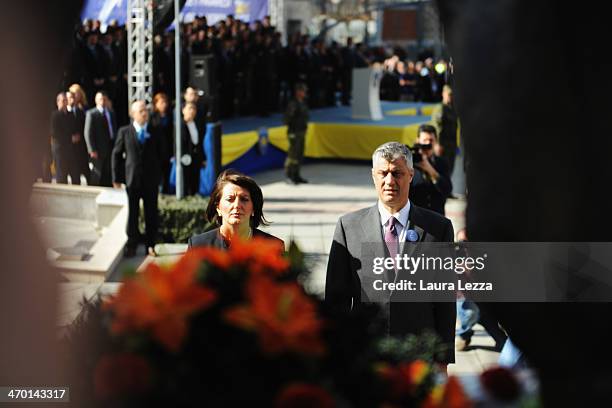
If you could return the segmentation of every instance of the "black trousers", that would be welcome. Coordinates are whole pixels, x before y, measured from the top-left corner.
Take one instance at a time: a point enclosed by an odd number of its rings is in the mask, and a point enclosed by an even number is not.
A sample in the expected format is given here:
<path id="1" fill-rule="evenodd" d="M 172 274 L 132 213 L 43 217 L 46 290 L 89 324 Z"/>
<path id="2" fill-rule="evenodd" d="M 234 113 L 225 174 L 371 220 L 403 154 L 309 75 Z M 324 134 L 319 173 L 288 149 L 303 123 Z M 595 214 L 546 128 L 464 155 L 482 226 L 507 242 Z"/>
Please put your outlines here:
<path id="1" fill-rule="evenodd" d="M 157 236 L 159 219 L 158 208 L 158 185 L 153 187 L 137 188 L 126 188 L 128 197 L 129 211 L 128 215 L 127 230 L 128 241 L 127 246 L 130 248 L 136 248 L 140 240 L 139 222 L 140 206 L 140 200 L 143 200 L 145 223 L 145 245 L 152 248 L 155 244 Z"/>
<path id="2" fill-rule="evenodd" d="M 91 159 L 93 165 L 93 169 L 90 176 L 91 185 L 97 186 L 112 187 L 111 161 L 110 154 L 106 157 L 95 159 Z"/>
<path id="3" fill-rule="evenodd" d="M 188 166 L 183 166 L 184 188 L 184 193 L 186 196 L 199 194 L 200 178 L 200 172 L 201 166 L 193 163 Z"/>
<path id="4" fill-rule="evenodd" d="M 61 146 L 53 146 L 52 150 L 53 154 L 53 158 L 55 165 L 55 173 L 56 183 L 67 184 L 67 177 L 70 173 L 71 168 L 73 160 L 71 148 L 70 146 L 65 147 Z M 74 181 L 73 184 L 77 184 Z"/>
<path id="5" fill-rule="evenodd" d="M 91 183 L 90 176 L 89 161 L 87 149 L 85 142 L 82 140 L 76 144 L 72 144 L 72 154 L 74 159 L 71 164 L 70 169 L 70 173 L 72 180 L 72 184 L 80 184 L 80 178 L 81 174 L 85 176 L 88 185 L 92 184 Z"/>

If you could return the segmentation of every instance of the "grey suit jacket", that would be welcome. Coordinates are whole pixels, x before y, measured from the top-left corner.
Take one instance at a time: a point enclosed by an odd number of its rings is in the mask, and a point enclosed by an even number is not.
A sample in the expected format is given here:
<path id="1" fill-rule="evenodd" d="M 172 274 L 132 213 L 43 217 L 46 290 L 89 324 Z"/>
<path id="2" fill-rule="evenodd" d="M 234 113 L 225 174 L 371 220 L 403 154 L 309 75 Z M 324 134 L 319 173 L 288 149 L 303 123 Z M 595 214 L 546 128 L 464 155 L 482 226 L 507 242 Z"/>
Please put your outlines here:
<path id="1" fill-rule="evenodd" d="M 95 107 L 86 112 L 84 131 L 84 135 L 89 153 L 93 152 L 97 152 L 100 159 L 110 157 L 113 148 L 114 142 L 109 133 L 107 121 L 106 117 Z M 116 137 L 116 125 L 114 113 L 109 111 L 111 118 L 113 135 Z"/>
<path id="2" fill-rule="evenodd" d="M 454 298 L 450 297 L 448 302 L 408 302 L 394 301 L 395 293 L 376 291 L 372 283 L 376 279 L 391 280 L 383 275 L 378 276 L 372 273 L 373 257 L 389 256 L 383 240 L 383 233 L 378 209 L 376 205 L 343 216 L 338 220 L 330 252 L 327 270 L 325 293 L 325 301 L 335 309 L 344 310 L 353 310 L 360 307 L 361 303 L 378 303 L 381 307 L 381 315 L 385 322 L 390 335 L 418 334 L 428 329 L 436 333 L 447 347 L 447 352 L 440 362 L 447 363 L 454 362 L 454 339 L 456 312 Z M 429 242 L 452 242 L 454 238 L 453 228 L 450 221 L 437 213 L 418 207 L 411 203 L 409 215 L 409 228 L 417 232 L 421 244 Z M 403 253 L 412 255 L 417 245 L 410 242 L 404 242 Z"/>

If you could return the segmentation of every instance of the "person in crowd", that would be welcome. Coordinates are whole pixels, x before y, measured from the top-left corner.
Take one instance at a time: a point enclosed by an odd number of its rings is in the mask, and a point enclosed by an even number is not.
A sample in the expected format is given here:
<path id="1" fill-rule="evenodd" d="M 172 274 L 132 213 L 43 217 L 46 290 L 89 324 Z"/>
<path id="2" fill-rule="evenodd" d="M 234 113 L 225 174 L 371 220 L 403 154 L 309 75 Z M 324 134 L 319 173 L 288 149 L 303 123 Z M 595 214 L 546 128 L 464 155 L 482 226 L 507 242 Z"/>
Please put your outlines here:
<path id="1" fill-rule="evenodd" d="M 90 179 L 92 185 L 112 187 L 111 162 L 111 155 L 114 143 L 116 131 L 116 122 L 114 118 L 114 113 L 109 107 L 109 102 L 104 92 L 97 92 L 95 96 L 95 107 L 87 111 L 84 130 L 88 153 L 93 167 Z"/>
<path id="2" fill-rule="evenodd" d="M 163 156 L 162 136 L 159 129 L 148 123 L 148 113 L 145 102 L 140 99 L 132 103 L 130 111 L 133 123 L 119 129 L 116 142 L 112 151 L 113 188 L 121 188 L 121 184 L 125 183 L 128 200 L 128 211 L 127 232 L 128 240 L 125 250 L 125 256 L 129 257 L 135 255 L 140 238 L 139 225 L 140 200 L 143 200 L 145 223 L 145 244 L 149 255 L 155 256 L 154 247 L 158 230 L 158 192 L 161 174 L 161 163 Z"/>
<path id="3" fill-rule="evenodd" d="M 75 100 L 75 106 L 79 109 L 85 113 L 88 110 L 87 97 L 83 88 L 77 83 L 72 83 L 68 89 L 74 96 Z"/>
<path id="4" fill-rule="evenodd" d="M 404 102 L 411 101 L 415 101 L 415 89 L 417 82 L 417 76 L 415 70 L 414 62 L 410 61 L 406 63 L 402 61 L 397 63 L 397 68 L 399 87 L 399 100 Z"/>
<path id="5" fill-rule="evenodd" d="M 507 337 L 504 331 L 500 328 L 498 323 L 486 309 L 480 309 L 474 301 L 466 297 L 465 293 L 459 292 L 456 305 L 457 311 L 457 315 L 460 325 L 456 331 L 456 337 L 455 346 L 457 351 L 467 351 L 474 333 L 473 326 L 479 322 L 495 341 L 495 349 L 500 351 L 505 344 Z M 467 242 L 467 230 L 464 228 L 457 231 L 457 242 Z"/>
<path id="6" fill-rule="evenodd" d="M 203 147 L 204 139 L 204 129 L 197 124 L 197 108 L 194 102 L 186 102 L 182 110 L 183 116 L 181 126 L 182 126 L 181 137 L 181 157 L 175 159 L 183 166 L 184 192 L 185 195 L 192 195 L 199 194 L 200 178 L 201 169 L 206 165 L 206 158 Z"/>
<path id="7" fill-rule="evenodd" d="M 350 105 L 352 70 L 389 59 L 405 59 L 406 52 L 399 48 L 368 47 L 361 43 L 354 46 L 352 38 L 347 39 L 347 45 L 341 49 L 335 42 L 327 43 L 321 38 L 312 39 L 297 32 L 289 38 L 286 47 L 281 46 L 281 34 L 265 19 L 252 25 L 228 16 L 214 25 L 207 25 L 205 17 L 196 17 L 193 22 L 182 24 L 179 29 L 181 33 L 182 90 L 190 84 L 190 61 L 193 54 L 210 54 L 214 56 L 217 68 L 217 104 L 207 94 L 202 98 L 194 87 L 186 96 L 186 101 L 196 102 L 198 109 L 198 124 L 203 127 L 207 120 L 223 117 L 258 114 L 264 116 L 282 110 L 292 95 L 295 84 L 301 82 L 308 84 L 310 96 L 308 100 L 310 109 L 335 105 L 339 102 Z M 90 98 L 98 91 L 105 91 L 116 108 L 116 128 L 128 123 L 127 90 L 127 46 L 125 26 L 109 25 L 104 34 L 94 27 L 100 27 L 99 22 L 91 22 L 77 28 L 74 38 L 73 51 L 65 73 L 65 85 L 74 82 L 81 83 Z M 432 59 L 428 58 L 418 66 L 414 74 L 408 67 L 407 79 L 398 79 L 400 67 L 385 74 L 385 80 L 391 80 L 391 86 L 381 86 L 382 97 L 391 100 L 412 100 L 437 101 L 447 74 L 437 72 Z M 173 32 L 155 35 L 153 57 L 156 70 L 153 80 L 154 93 L 162 92 L 174 96 Z M 397 84 L 407 80 L 407 85 Z"/>
<path id="8" fill-rule="evenodd" d="M 371 256 L 379 256 L 364 249 L 364 243 L 369 243 L 373 251 L 380 251 L 381 256 L 395 257 L 410 250 L 413 241 L 426 242 L 454 242 L 453 228 L 450 220 L 434 212 L 417 206 L 409 198 L 412 194 L 410 186 L 414 173 L 412 154 L 406 145 L 396 142 L 389 142 L 377 147 L 372 156 L 372 176 L 379 200 L 375 205 L 342 216 L 337 222 L 330 251 L 325 286 L 325 301 L 333 310 L 346 311 L 359 309 L 363 303 L 378 303 L 381 307 L 381 317 L 390 335 L 418 334 L 428 329 L 437 334 L 446 348 L 446 352 L 437 361 L 442 364 L 454 363 L 454 338 L 456 313 L 454 302 L 391 302 L 389 298 L 373 292 L 372 281 Z M 380 276 L 389 283 L 396 278 L 385 274 Z"/>
<path id="9" fill-rule="evenodd" d="M 234 82 L 236 75 L 235 40 L 229 36 L 222 39 L 221 47 L 217 57 L 217 78 L 219 79 L 221 92 L 219 93 L 220 117 L 223 118 L 228 118 L 234 115 L 235 97 L 235 86 Z"/>
<path id="10" fill-rule="evenodd" d="M 70 172 L 72 184 L 80 184 L 81 175 L 83 175 L 88 184 L 90 183 L 90 173 L 87 149 L 84 137 L 85 119 L 85 112 L 78 107 L 75 95 L 71 91 L 66 91 L 67 105 L 67 111 L 72 120 L 73 125 L 72 138 L 72 155 L 73 159 L 70 164 Z"/>
<path id="11" fill-rule="evenodd" d="M 436 127 L 438 132 L 442 155 L 447 162 L 450 175 L 453 171 L 458 143 L 457 142 L 458 116 L 453 103 L 453 92 L 450 86 L 444 84 L 442 92 L 442 103 L 437 106 L 432 113 L 432 121 Z"/>
<path id="12" fill-rule="evenodd" d="M 162 93 L 157 93 L 153 99 L 153 111 L 150 122 L 155 127 L 159 128 L 162 136 L 163 157 L 161 163 L 162 178 L 161 182 L 162 188 L 162 194 L 172 194 L 170 187 L 171 160 L 173 156 L 174 137 L 173 126 L 173 118 L 169 111 L 170 103 L 166 94 Z"/>
<path id="13" fill-rule="evenodd" d="M 188 242 L 189 248 L 208 246 L 219 248 L 229 248 L 235 239 L 247 240 L 254 237 L 268 239 L 276 242 L 283 251 L 285 242 L 257 228 L 261 225 L 270 225 L 263 215 L 263 208 L 264 200 L 262 190 L 252 178 L 234 170 L 227 170 L 219 175 L 210 197 L 206 211 L 207 220 L 215 224 L 217 228 L 202 234 L 191 237 Z"/>
<path id="14" fill-rule="evenodd" d="M 67 100 L 65 92 L 60 92 L 56 98 L 57 110 L 53 111 L 51 118 L 51 137 L 52 155 L 55 165 L 55 178 L 57 183 L 67 184 L 67 180 L 73 160 L 73 152 L 72 148 L 73 140 L 74 124 L 72 119 L 67 110 Z M 74 178 L 71 183 L 76 184 Z"/>
<path id="15" fill-rule="evenodd" d="M 82 78 L 80 82 L 84 87 L 87 94 L 91 96 L 97 92 L 105 90 L 106 80 L 108 76 L 108 65 L 102 49 L 99 43 L 99 32 L 95 30 L 86 33 L 86 41 L 82 49 L 82 57 L 83 69 L 81 70 Z"/>
<path id="16" fill-rule="evenodd" d="M 196 107 L 197 111 L 195 120 L 199 128 L 204 129 L 206 125 L 206 117 L 207 107 L 202 98 L 200 98 L 200 92 L 198 88 L 190 86 L 185 89 L 183 96 L 185 104 L 188 103 L 193 103 Z"/>
<path id="17" fill-rule="evenodd" d="M 305 144 L 305 140 L 309 117 L 308 108 L 305 101 L 307 90 L 306 86 L 302 83 L 298 83 L 295 88 L 295 98 L 288 104 L 284 117 L 284 122 L 287 126 L 287 135 L 289 142 L 289 146 L 287 156 L 285 163 L 285 172 L 288 182 L 296 184 L 309 182 L 300 175 L 300 165 L 304 155 Z"/>
<path id="18" fill-rule="evenodd" d="M 433 62 L 433 58 L 429 57 L 425 59 L 423 68 L 421 71 L 422 80 L 421 85 L 423 87 L 422 91 L 423 101 L 426 102 L 435 102 L 440 100 L 439 94 L 441 90 L 438 83 L 437 74 Z"/>
<path id="19" fill-rule="evenodd" d="M 435 127 L 427 124 L 419 125 L 417 143 L 421 146 L 418 153 L 420 156 L 414 163 L 414 175 L 411 186 L 411 197 L 413 202 L 419 206 L 436 212 L 444 216 L 446 199 L 450 196 L 452 190 L 452 186 L 446 161 L 434 154 L 434 147 L 437 142 L 437 135 Z"/>
<path id="20" fill-rule="evenodd" d="M 401 62 L 395 54 L 390 58 L 386 59 L 383 63 L 383 74 L 380 83 L 380 100 L 396 101 L 399 100 L 399 74 L 397 70 L 397 65 Z"/>
<path id="21" fill-rule="evenodd" d="M 341 87 L 342 91 L 341 98 L 342 105 L 348 106 L 350 104 L 352 88 L 352 71 L 356 63 L 355 51 L 352 37 L 348 37 L 346 45 L 341 52 L 342 67 L 341 82 Z"/>

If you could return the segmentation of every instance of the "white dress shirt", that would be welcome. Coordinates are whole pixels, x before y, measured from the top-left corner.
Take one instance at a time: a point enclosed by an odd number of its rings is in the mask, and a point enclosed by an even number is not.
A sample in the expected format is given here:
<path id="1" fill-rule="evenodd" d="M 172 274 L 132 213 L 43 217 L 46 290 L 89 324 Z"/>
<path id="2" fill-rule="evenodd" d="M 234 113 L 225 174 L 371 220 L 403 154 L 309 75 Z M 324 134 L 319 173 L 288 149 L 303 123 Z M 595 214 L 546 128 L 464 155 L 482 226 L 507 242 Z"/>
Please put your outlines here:
<path id="1" fill-rule="evenodd" d="M 199 142 L 199 136 L 198 132 L 197 127 L 194 121 L 191 121 L 186 124 L 190 134 L 191 140 L 194 145 L 197 145 Z"/>
<path id="2" fill-rule="evenodd" d="M 387 225 L 391 216 L 395 217 L 398 222 L 396 225 L 396 229 L 398 233 L 399 253 L 403 253 L 403 248 L 407 233 L 409 225 L 409 213 L 411 204 L 409 200 L 405 206 L 398 212 L 392 214 L 388 212 L 379 200 L 378 203 L 378 209 L 380 216 L 381 223 L 383 228 L 383 233 L 382 237 L 384 242 L 384 233 L 388 227 Z"/>

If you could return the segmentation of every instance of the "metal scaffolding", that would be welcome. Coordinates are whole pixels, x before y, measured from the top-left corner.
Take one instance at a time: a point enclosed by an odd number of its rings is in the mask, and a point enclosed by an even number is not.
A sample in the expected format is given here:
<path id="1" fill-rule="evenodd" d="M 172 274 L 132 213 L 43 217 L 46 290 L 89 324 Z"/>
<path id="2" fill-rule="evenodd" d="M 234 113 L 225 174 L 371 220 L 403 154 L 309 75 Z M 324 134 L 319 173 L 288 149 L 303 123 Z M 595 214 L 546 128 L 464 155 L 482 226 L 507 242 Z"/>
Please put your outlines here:
<path id="1" fill-rule="evenodd" d="M 276 30 L 281 33 L 283 43 L 286 43 L 287 39 L 286 27 L 287 21 L 285 7 L 285 0 L 268 0 L 269 12 L 271 24 L 276 27 Z"/>
<path id="2" fill-rule="evenodd" d="M 127 26 L 128 42 L 128 107 L 134 100 L 145 100 L 146 104 L 150 107 L 152 102 L 153 72 L 153 0 L 128 0 Z"/>

